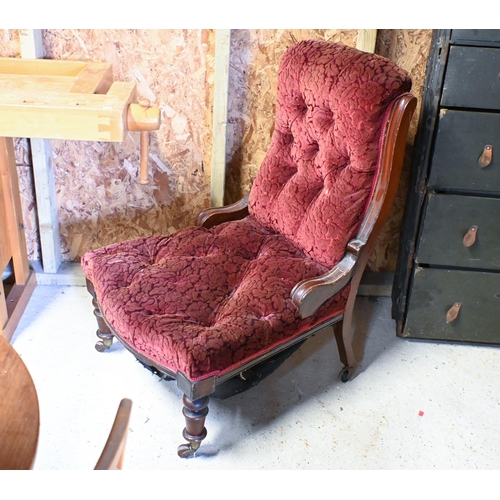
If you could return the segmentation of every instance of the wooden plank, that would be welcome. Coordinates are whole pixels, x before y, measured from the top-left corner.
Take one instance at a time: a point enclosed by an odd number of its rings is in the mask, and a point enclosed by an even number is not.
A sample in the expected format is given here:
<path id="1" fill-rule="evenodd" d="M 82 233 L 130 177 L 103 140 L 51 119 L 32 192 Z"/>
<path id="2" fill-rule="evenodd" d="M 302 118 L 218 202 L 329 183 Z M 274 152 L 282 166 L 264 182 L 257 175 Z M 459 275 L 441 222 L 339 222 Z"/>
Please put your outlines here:
<path id="1" fill-rule="evenodd" d="M 2 94 L 7 92 L 14 87 L 19 90 L 44 92 L 48 91 L 69 92 L 73 86 L 75 81 L 75 77 L 69 76 L 37 75 L 36 79 L 31 75 L 26 75 L 6 74 L 0 73 L 0 93 Z"/>
<path id="2" fill-rule="evenodd" d="M 360 50 L 373 53 L 375 52 L 377 33 L 377 29 L 359 29 L 358 32 L 356 47 Z"/>
<path id="3" fill-rule="evenodd" d="M 7 237 L 10 242 L 15 279 L 17 284 L 24 285 L 29 280 L 30 272 L 24 230 L 22 222 L 22 211 L 17 173 L 13 140 L 12 138 L 0 137 L 0 173 L 3 195 L 5 204 L 7 225 Z"/>
<path id="4" fill-rule="evenodd" d="M 135 98 L 136 90 L 135 82 L 114 82 L 108 93 L 104 95 L 90 94 L 79 94 L 47 91 L 43 94 L 32 92 L 21 91 L 13 89 L 0 95 L 0 136 L 9 137 L 23 137 L 89 141 L 122 142 L 127 131 L 125 122 L 128 105 Z"/>
<path id="5" fill-rule="evenodd" d="M 11 258 L 12 253 L 11 252 L 10 242 L 8 237 L 7 226 L 7 210 L 4 202 L 5 198 L 3 192 L 3 184 L 4 183 L 0 182 L 0 274 L 5 270 Z"/>
<path id="6" fill-rule="evenodd" d="M 105 94 L 110 88 L 113 82 L 113 72 L 112 65 L 108 63 L 98 62 L 93 63 L 89 63 L 87 67 L 79 74 L 70 90 L 73 93 L 83 93 L 90 94 L 94 93 L 101 94 Z"/>
<path id="7" fill-rule="evenodd" d="M 40 250 L 42 263 L 45 273 L 57 273 L 62 261 L 62 257 L 56 194 L 54 167 L 51 150 L 51 144 L 49 140 L 44 139 L 30 138 L 36 201 L 40 240 Z M 35 59 L 44 57 L 41 29 L 20 30 L 21 48 L 21 57 Z M 74 76 L 47 76 L 43 78 L 45 84 L 51 81 L 54 86 L 54 80 L 58 81 L 60 85 L 64 85 L 64 89 L 52 87 L 52 90 L 69 91 L 74 83 Z M 35 80 L 31 76 L 27 75 L 31 83 Z"/>
<path id="8" fill-rule="evenodd" d="M 45 54 L 44 53 L 42 37 L 42 29 L 20 29 L 20 37 L 21 53 L 23 58 L 28 59 L 35 59 L 44 58 Z"/>
<path id="9" fill-rule="evenodd" d="M 22 222 L 22 211 L 15 158 L 15 152 L 12 138 L 0 137 L 0 179 L 2 198 L 4 202 L 5 214 L 6 239 L 9 243 L 15 281 L 8 291 L 4 289 L 4 285 L 2 281 L 0 303 L 0 334 L 8 340 L 11 338 L 33 291 L 36 286 L 36 275 L 29 267 L 24 230 Z"/>
<path id="10" fill-rule="evenodd" d="M 106 96 L 114 101 L 119 108 L 121 104 L 124 117 L 124 121 L 125 123 L 128 110 L 128 105 L 133 101 L 137 101 L 137 97 L 136 84 L 131 82 L 114 82 L 107 93 Z M 97 96 L 97 95 L 93 97 L 97 100 L 105 96 Z"/>
<path id="11" fill-rule="evenodd" d="M 52 157 L 51 142 L 48 140 L 31 138 L 31 149 L 33 165 L 35 191 L 37 203 L 37 212 L 39 231 L 41 254 L 43 268 L 46 273 L 57 273 L 62 261 L 62 256 L 60 240 L 59 222 L 56 195 L 54 163 Z"/>
<path id="12" fill-rule="evenodd" d="M 211 171 L 211 191 L 210 202 L 211 206 L 224 206 L 224 198 L 226 167 L 227 131 L 227 120 L 229 77 L 229 63 L 231 30 L 222 30 L 216 30 L 215 72 L 213 118 L 212 160 Z"/>
<path id="13" fill-rule="evenodd" d="M 73 61 L 45 59 L 25 59 L 0 57 L 0 73 L 5 74 L 43 76 L 69 76 L 76 77 L 88 66 L 88 62 L 84 61 Z"/>
<path id="14" fill-rule="evenodd" d="M 8 320 L 7 324 L 1 327 L 0 333 L 6 340 L 10 341 L 20 321 L 32 294 L 37 285 L 36 275 L 34 271 L 30 270 L 28 278 L 24 285 L 15 284 L 8 293 L 6 304 L 7 304 Z"/>
<path id="15" fill-rule="evenodd" d="M 3 336 L 3 331 L 6 330 L 8 322 L 7 301 L 6 293 L 4 287 L 3 283 L 4 282 L 0 281 L 0 330 Z"/>

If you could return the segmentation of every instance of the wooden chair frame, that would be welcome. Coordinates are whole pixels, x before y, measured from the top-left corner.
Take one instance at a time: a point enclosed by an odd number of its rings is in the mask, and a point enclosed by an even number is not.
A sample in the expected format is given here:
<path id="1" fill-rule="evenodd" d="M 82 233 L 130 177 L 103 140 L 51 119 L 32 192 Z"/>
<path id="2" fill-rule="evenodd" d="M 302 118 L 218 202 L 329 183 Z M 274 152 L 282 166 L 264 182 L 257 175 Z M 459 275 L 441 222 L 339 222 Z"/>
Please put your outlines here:
<path id="1" fill-rule="evenodd" d="M 310 317 L 327 300 L 333 296 L 350 282 L 351 288 L 344 314 L 339 315 L 325 322 L 235 369 L 218 377 L 214 376 L 200 381 L 191 381 L 181 372 L 176 373 L 157 365 L 143 355 L 124 343 L 125 347 L 133 353 L 138 360 L 149 366 L 162 376 L 175 379 L 179 388 L 183 393 L 183 413 L 187 424 L 182 434 L 189 443 L 178 446 L 178 455 L 183 458 L 194 455 L 207 433 L 204 423 L 208 410 L 209 396 L 214 394 L 218 386 L 255 365 L 261 363 L 313 335 L 328 326 L 333 326 L 341 360 L 344 366 L 339 376 L 343 382 L 348 381 L 357 367 L 352 345 L 351 323 L 354 305 L 360 281 L 373 247 L 390 211 L 398 188 L 404 157 L 409 126 L 417 101 L 411 94 L 404 94 L 395 100 L 390 111 L 383 139 L 380 167 L 373 194 L 357 236 L 348 243 L 344 258 L 331 270 L 323 276 L 301 281 L 292 290 L 291 297 L 303 318 Z M 209 228 L 228 221 L 240 219 L 248 215 L 248 195 L 234 204 L 219 208 L 211 208 L 204 211 L 197 218 L 196 225 Z M 99 328 L 96 335 L 102 340 L 95 347 L 101 351 L 109 349 L 115 336 L 120 340 L 120 335 L 111 328 L 100 311 L 92 283 L 87 280 L 87 288 L 94 298 L 93 303 Z"/>

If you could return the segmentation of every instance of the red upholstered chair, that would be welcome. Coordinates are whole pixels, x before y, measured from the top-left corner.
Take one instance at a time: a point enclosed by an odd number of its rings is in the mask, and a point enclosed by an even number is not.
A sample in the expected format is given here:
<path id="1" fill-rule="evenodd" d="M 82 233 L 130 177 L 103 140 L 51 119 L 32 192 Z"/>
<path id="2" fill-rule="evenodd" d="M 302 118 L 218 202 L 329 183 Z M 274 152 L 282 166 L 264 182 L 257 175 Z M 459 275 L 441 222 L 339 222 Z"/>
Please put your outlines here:
<path id="1" fill-rule="evenodd" d="M 279 69 L 275 129 L 269 148 L 248 197 L 229 207 L 205 210 L 194 225 L 172 235 L 154 236 L 115 244 L 86 253 L 81 260 L 99 324 L 97 350 L 107 350 L 115 336 L 144 364 L 161 375 L 175 379 L 183 397 L 186 425 L 183 434 L 188 443 L 178 447 L 181 458 L 193 455 L 206 435 L 204 424 L 210 397 L 232 380 L 269 360 L 328 326 L 333 325 L 341 360 L 345 366 L 340 376 L 346 382 L 356 367 L 351 338 L 351 320 L 358 284 L 372 248 L 392 204 L 399 180 L 409 123 L 417 101 L 410 93 L 411 80 L 407 73 L 385 58 L 338 44 L 310 40 L 291 45 L 282 58 Z"/>

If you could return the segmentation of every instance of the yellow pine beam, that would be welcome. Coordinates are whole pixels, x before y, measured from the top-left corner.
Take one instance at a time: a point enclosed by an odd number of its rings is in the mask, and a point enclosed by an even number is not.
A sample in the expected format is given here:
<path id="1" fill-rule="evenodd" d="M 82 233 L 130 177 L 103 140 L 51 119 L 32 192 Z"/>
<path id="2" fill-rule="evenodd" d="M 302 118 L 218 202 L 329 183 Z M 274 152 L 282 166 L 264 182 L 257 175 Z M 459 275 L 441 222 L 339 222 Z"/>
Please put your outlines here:
<path id="1" fill-rule="evenodd" d="M 3 73 L 0 72 L 0 96 L 12 89 L 15 89 L 25 91 L 32 91 L 42 93 L 49 91 L 62 92 L 69 92 L 75 84 L 75 77 L 69 76 L 37 75 L 35 79 L 32 75 L 27 74 L 27 75 Z"/>
<path id="2" fill-rule="evenodd" d="M 128 105 L 136 99 L 136 84 L 131 82 L 113 82 L 107 94 L 78 94 L 67 92 L 47 91 L 43 92 L 18 90 L 14 88 L 0 93 L 0 136 L 92 141 L 117 142 L 123 141 L 126 131 L 126 118 Z"/>
<path id="3" fill-rule="evenodd" d="M 363 51 L 368 52 L 374 53 L 376 47 L 377 29 L 359 29 L 357 37 L 356 48 Z"/>
<path id="4" fill-rule="evenodd" d="M 97 63 L 89 63 L 85 69 L 77 76 L 73 86 L 71 87 L 70 92 L 74 93 L 105 94 L 110 88 L 113 82 L 113 72 L 111 64 L 99 62 Z"/>
<path id="5" fill-rule="evenodd" d="M 0 57 L 0 73 L 7 74 L 41 75 L 52 76 L 69 76 L 76 77 L 87 67 L 89 63 L 85 61 L 71 61 L 63 60 L 41 59 L 25 59 Z"/>

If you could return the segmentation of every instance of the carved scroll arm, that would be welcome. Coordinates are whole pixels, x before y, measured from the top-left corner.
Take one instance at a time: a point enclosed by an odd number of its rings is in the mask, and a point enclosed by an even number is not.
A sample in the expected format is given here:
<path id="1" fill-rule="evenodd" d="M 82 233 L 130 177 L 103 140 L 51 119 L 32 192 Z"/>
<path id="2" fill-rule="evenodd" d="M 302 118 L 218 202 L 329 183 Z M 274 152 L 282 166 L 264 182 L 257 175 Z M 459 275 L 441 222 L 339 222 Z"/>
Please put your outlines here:
<path id="1" fill-rule="evenodd" d="M 221 207 L 210 208 L 203 211 L 199 214 L 196 221 L 196 225 L 207 228 L 207 229 L 227 221 L 242 219 L 248 215 L 248 204 L 249 192 L 244 197 L 235 203 Z"/>
<path id="2" fill-rule="evenodd" d="M 321 276 L 304 280 L 298 283 L 293 289 L 291 293 L 291 299 L 298 308 L 302 318 L 306 318 L 312 316 L 322 304 L 332 297 L 344 288 L 352 278 L 357 268 L 359 253 L 366 243 L 358 239 L 352 239 L 347 246 L 347 251 L 342 260 L 328 272 Z"/>

